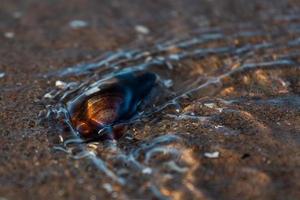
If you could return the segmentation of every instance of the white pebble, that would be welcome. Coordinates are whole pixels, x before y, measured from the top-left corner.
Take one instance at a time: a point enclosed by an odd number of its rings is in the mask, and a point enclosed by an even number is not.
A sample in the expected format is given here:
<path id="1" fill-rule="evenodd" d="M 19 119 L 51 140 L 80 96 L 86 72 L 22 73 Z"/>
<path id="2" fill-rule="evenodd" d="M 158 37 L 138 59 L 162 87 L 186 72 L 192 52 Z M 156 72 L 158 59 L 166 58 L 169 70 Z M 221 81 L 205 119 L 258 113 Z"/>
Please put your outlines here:
<path id="1" fill-rule="evenodd" d="M 74 20 L 69 22 L 69 26 L 74 29 L 76 29 L 83 28 L 88 26 L 88 23 L 86 21 L 80 20 Z"/>
<path id="2" fill-rule="evenodd" d="M 6 38 L 10 39 L 14 38 L 15 35 L 14 32 L 5 32 L 4 35 Z"/>
<path id="3" fill-rule="evenodd" d="M 216 108 L 216 110 L 217 110 L 221 113 L 223 110 L 223 108 Z"/>
<path id="4" fill-rule="evenodd" d="M 103 187 L 107 192 L 111 193 L 113 190 L 112 186 L 110 186 L 112 185 L 108 183 L 104 183 L 103 186 Z"/>
<path id="5" fill-rule="evenodd" d="M 0 72 L 0 78 L 2 78 L 6 75 L 5 74 L 4 72 Z"/>
<path id="6" fill-rule="evenodd" d="M 165 87 L 169 88 L 173 86 L 173 81 L 170 79 L 166 79 L 168 80 L 164 80 L 163 83 Z"/>
<path id="7" fill-rule="evenodd" d="M 152 173 L 152 169 L 148 167 L 147 167 L 143 169 L 142 172 L 144 174 L 151 174 Z"/>
<path id="8" fill-rule="evenodd" d="M 208 152 L 204 153 L 204 156 L 208 158 L 218 158 L 220 154 L 220 153 L 216 151 L 214 152 Z"/>
<path id="9" fill-rule="evenodd" d="M 62 144 L 64 141 L 64 137 L 63 139 L 62 135 L 59 135 L 59 139 Z"/>
<path id="10" fill-rule="evenodd" d="M 55 86 L 60 89 L 65 89 L 67 87 L 67 83 L 66 83 L 62 81 L 58 80 L 55 82 Z"/>
<path id="11" fill-rule="evenodd" d="M 150 30 L 145 26 L 141 25 L 136 25 L 135 28 L 136 31 L 141 34 L 149 34 Z"/>

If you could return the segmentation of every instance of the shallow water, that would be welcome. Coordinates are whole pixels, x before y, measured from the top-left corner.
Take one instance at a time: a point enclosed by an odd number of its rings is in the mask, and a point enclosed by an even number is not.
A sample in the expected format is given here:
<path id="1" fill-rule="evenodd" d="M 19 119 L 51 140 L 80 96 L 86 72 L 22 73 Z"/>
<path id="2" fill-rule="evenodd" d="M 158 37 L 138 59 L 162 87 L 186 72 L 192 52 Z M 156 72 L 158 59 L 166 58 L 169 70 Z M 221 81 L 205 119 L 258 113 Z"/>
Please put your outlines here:
<path id="1" fill-rule="evenodd" d="M 224 161 L 225 158 L 233 162 L 249 157 L 252 153 L 267 154 L 271 145 L 287 145 L 299 147 L 300 142 L 299 133 L 300 116 L 299 112 L 300 98 L 300 84 L 299 45 L 300 31 L 298 21 L 293 21 L 293 16 L 287 15 L 275 19 L 267 26 L 259 28 L 241 24 L 238 29 L 234 27 L 210 27 L 203 31 L 199 30 L 155 43 L 147 48 L 131 48 L 107 53 L 96 59 L 73 66 L 45 75 L 54 77 L 65 82 L 57 82 L 57 87 L 43 96 L 47 106 L 47 120 L 54 130 L 49 136 L 53 141 L 53 148 L 75 159 L 83 159 L 94 164 L 99 173 L 106 175 L 111 180 L 102 186 L 115 198 L 128 199 L 146 197 L 160 199 L 181 199 L 185 197 L 192 199 L 210 199 L 209 193 L 202 189 L 211 173 L 209 159 Z M 119 73 L 137 70 L 155 72 L 159 77 L 159 97 L 154 98 L 130 120 L 125 122 L 126 130 L 123 137 L 117 141 L 85 141 L 78 136 L 76 130 L 72 127 L 66 107 L 67 102 L 79 95 L 101 85 L 104 81 Z M 239 172 L 249 179 L 253 177 L 257 193 L 262 192 L 268 185 L 271 180 L 265 172 L 256 168 L 241 167 Z M 231 150 L 239 140 L 246 137 L 256 140 L 251 149 L 241 151 L 241 156 L 237 150 Z M 202 181 L 196 178 L 202 174 L 207 174 Z M 287 132 L 283 138 L 282 131 Z M 267 146 L 265 150 L 261 147 Z"/>

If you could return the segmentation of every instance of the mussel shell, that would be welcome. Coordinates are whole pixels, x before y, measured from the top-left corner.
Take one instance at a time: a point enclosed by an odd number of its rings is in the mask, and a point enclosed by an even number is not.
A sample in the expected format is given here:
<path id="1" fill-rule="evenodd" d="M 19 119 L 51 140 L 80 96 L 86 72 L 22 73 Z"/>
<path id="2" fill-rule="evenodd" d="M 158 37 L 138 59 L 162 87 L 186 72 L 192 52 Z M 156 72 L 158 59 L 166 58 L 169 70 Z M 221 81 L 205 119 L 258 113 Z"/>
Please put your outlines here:
<path id="1" fill-rule="evenodd" d="M 91 99 L 87 100 L 86 111 L 86 116 L 90 121 L 92 123 L 98 126 L 105 126 L 111 124 L 117 120 L 120 115 L 119 113 L 120 107 L 123 101 L 123 96 L 118 96 L 118 94 L 107 94 L 105 95 L 92 97 Z"/>
<path id="2" fill-rule="evenodd" d="M 91 137 L 96 136 L 99 130 L 104 127 L 113 125 L 123 120 L 129 119 L 136 111 L 138 106 L 146 96 L 150 93 L 156 82 L 156 75 L 149 72 L 142 72 L 132 72 L 120 74 L 104 82 L 96 89 L 94 93 L 88 92 L 82 94 L 67 104 L 68 109 L 71 119 L 73 125 L 83 137 Z"/>

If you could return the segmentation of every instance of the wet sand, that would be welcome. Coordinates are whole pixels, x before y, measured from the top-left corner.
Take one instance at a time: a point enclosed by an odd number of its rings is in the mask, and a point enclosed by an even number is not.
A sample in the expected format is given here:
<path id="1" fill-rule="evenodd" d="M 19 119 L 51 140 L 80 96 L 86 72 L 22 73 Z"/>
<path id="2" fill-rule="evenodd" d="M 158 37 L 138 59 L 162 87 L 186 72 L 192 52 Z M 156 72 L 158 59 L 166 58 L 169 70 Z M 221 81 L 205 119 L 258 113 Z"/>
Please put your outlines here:
<path id="1" fill-rule="evenodd" d="M 297 53 L 300 21 L 300 5 L 298 1 L 237 1 L 233 0 L 221 1 L 124 1 L 35 1 L 28 0 L 20 2 L 14 1 L 2 1 L 0 7 L 0 73 L 4 73 L 0 79 L 0 141 L 1 145 L 0 170 L 0 199 L 156 199 L 160 198 L 183 199 L 300 199 L 300 157 L 299 153 L 300 141 L 300 104 L 299 57 Z M 39 123 L 39 113 L 45 109 L 45 104 L 41 100 L 45 94 L 55 88 L 55 81 L 80 81 L 82 77 L 52 77 L 44 78 L 43 75 L 86 61 L 94 60 L 104 53 L 120 49 L 139 48 L 146 49 L 158 42 L 181 37 L 191 38 L 189 32 L 219 29 L 228 37 L 248 29 L 252 30 L 263 30 L 263 35 L 244 39 L 236 39 L 216 40 L 201 47 L 211 48 L 234 45 L 234 50 L 249 44 L 262 44 L 266 41 L 278 44 L 281 48 L 277 51 L 277 46 L 254 52 L 254 48 L 250 48 L 249 63 L 271 62 L 272 66 L 282 65 L 271 61 L 278 59 L 288 59 L 295 62 L 287 64 L 287 69 L 283 68 L 270 72 L 263 69 L 242 76 L 233 74 L 222 79 L 222 86 L 217 93 L 210 94 L 211 87 L 190 94 L 194 98 L 182 100 L 182 112 L 172 114 L 172 109 L 156 114 L 156 120 L 132 125 L 129 129 L 135 139 L 133 144 L 124 139 L 120 141 L 120 147 L 125 149 L 127 145 L 131 148 L 145 138 L 153 138 L 177 132 L 182 141 L 173 145 L 178 149 L 182 150 L 178 165 L 188 170 L 181 171 L 172 165 L 173 171 L 161 163 L 172 160 L 168 157 L 156 156 L 149 165 L 158 170 L 155 176 L 159 192 L 148 186 L 139 173 L 129 174 L 127 188 L 117 184 L 98 170 L 93 164 L 84 159 L 75 159 L 53 148 L 57 130 Z M 151 69 L 167 78 L 173 79 L 174 85 L 172 90 L 176 91 L 187 84 L 186 80 L 195 80 L 199 76 L 199 84 L 204 83 L 207 77 L 216 77 L 229 71 L 223 64 L 231 66 L 240 58 L 238 53 L 232 57 L 231 50 L 229 55 L 210 54 L 199 60 L 189 59 L 182 61 L 174 71 L 170 72 L 159 67 Z M 97 153 L 105 159 L 108 150 L 98 149 Z M 201 117 L 209 117 L 207 124 Z M 82 20 L 88 23 L 77 22 L 72 20 Z"/>

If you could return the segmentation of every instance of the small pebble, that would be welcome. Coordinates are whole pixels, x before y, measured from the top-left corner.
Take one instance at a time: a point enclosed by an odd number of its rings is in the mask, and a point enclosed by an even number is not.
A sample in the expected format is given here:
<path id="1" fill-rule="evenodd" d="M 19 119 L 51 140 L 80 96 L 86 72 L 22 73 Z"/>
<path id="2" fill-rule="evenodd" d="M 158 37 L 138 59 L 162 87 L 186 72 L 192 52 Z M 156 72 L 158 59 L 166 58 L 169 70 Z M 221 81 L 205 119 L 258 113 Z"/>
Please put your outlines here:
<path id="1" fill-rule="evenodd" d="M 224 109 L 222 108 L 216 108 L 216 111 L 217 109 L 220 113 L 223 112 Z"/>
<path id="2" fill-rule="evenodd" d="M 105 183 L 104 182 L 103 187 L 106 191 L 110 193 L 113 192 L 113 188 L 112 188 L 111 184 L 107 183 Z"/>
<path id="3" fill-rule="evenodd" d="M 55 86 L 60 89 L 65 89 L 67 87 L 67 83 L 66 83 L 62 81 L 58 80 L 55 82 Z"/>
<path id="4" fill-rule="evenodd" d="M 5 32 L 4 35 L 6 38 L 10 39 L 14 38 L 15 35 L 14 32 Z"/>
<path id="5" fill-rule="evenodd" d="M 144 174 L 151 174 L 152 173 L 152 169 L 148 167 L 147 167 L 143 169 L 142 172 Z"/>
<path id="6" fill-rule="evenodd" d="M 0 72 L 0 78 L 2 78 L 6 75 L 5 74 L 4 72 Z"/>
<path id="7" fill-rule="evenodd" d="M 173 81 L 170 79 L 166 79 L 168 80 L 164 80 L 163 83 L 165 87 L 169 88 L 173 86 Z"/>
<path id="8" fill-rule="evenodd" d="M 62 144 L 64 142 L 64 138 L 60 135 L 59 134 L 59 139 Z"/>
<path id="9" fill-rule="evenodd" d="M 150 31 L 146 26 L 140 25 L 136 25 L 135 28 L 136 31 L 141 34 L 149 34 L 150 32 Z"/>
<path id="10" fill-rule="evenodd" d="M 208 152 L 204 153 L 204 156 L 208 158 L 218 158 L 220 154 L 220 153 L 216 151 L 214 152 Z"/>
<path id="11" fill-rule="evenodd" d="M 69 22 L 69 26 L 74 29 L 76 29 L 83 28 L 88 26 L 88 23 L 86 21 L 80 20 L 74 20 Z"/>

